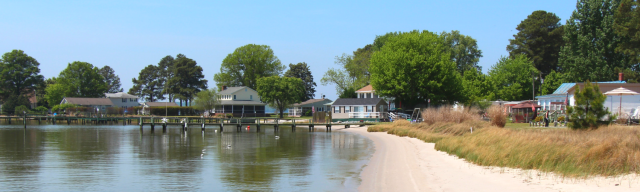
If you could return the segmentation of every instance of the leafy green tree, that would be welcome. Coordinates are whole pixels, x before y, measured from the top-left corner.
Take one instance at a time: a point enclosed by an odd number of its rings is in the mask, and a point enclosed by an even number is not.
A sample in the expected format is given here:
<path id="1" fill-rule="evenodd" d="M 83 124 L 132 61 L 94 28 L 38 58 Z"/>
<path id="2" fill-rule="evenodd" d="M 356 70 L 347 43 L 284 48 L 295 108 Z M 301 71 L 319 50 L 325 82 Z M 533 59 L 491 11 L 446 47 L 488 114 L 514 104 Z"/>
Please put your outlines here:
<path id="1" fill-rule="evenodd" d="M 356 91 L 355 88 L 351 87 L 350 87 L 346 89 L 339 95 L 339 98 L 357 98 L 357 93 L 354 91 Z"/>
<path id="2" fill-rule="evenodd" d="M 9 97 L 16 96 L 27 97 L 28 94 L 32 94 L 36 87 L 44 83 L 44 79 L 40 72 L 38 61 L 32 57 L 26 54 L 21 50 L 13 50 L 4 54 L 0 60 L 0 100 L 8 101 Z"/>
<path id="3" fill-rule="evenodd" d="M 494 96 L 492 88 L 490 82 L 486 79 L 488 79 L 486 75 L 481 73 L 478 68 L 470 68 L 465 72 L 463 77 L 462 84 L 464 88 L 464 92 L 466 100 L 465 105 L 469 106 L 472 105 L 476 105 L 480 104 L 479 102 L 487 100 L 491 100 Z"/>
<path id="4" fill-rule="evenodd" d="M 110 66 L 106 65 L 104 67 L 100 68 L 99 72 L 100 74 L 104 79 L 104 80 L 107 84 L 107 92 L 109 93 L 113 93 L 122 92 L 123 90 L 121 87 L 120 79 L 116 74 L 115 76 L 115 72 Z"/>
<path id="5" fill-rule="evenodd" d="M 256 80 L 262 77 L 276 76 L 281 75 L 285 67 L 275 55 L 272 49 L 266 45 L 261 45 L 249 44 L 238 48 L 232 53 L 227 56 L 222 62 L 220 72 L 214 75 L 214 79 L 215 80 L 219 89 L 222 85 L 233 86 L 246 86 L 256 90 Z"/>
<path id="6" fill-rule="evenodd" d="M 561 84 L 566 82 L 566 78 L 564 74 L 552 70 L 545 78 L 544 81 L 540 87 L 540 94 L 543 95 L 552 94 Z"/>
<path id="7" fill-rule="evenodd" d="M 214 87 L 210 89 L 206 89 L 201 91 L 196 94 L 196 98 L 194 100 L 194 108 L 201 110 L 208 111 L 212 111 L 215 107 L 220 105 L 220 102 L 217 91 Z"/>
<path id="8" fill-rule="evenodd" d="M 482 51 L 478 48 L 476 40 L 469 36 L 462 35 L 458 30 L 454 30 L 449 33 L 443 31 L 440 35 L 444 40 L 446 47 L 451 54 L 451 60 L 456 64 L 458 72 L 462 74 L 466 71 L 472 69 L 470 68 L 475 68 L 481 71 L 481 66 L 478 65 L 479 60 L 482 55 Z"/>
<path id="9" fill-rule="evenodd" d="M 74 61 L 76 62 L 69 63 L 67 67 L 62 71 L 56 79 L 56 86 L 52 85 L 46 88 L 46 93 L 45 97 L 49 99 L 50 104 L 59 103 L 63 97 L 81 97 L 98 98 L 103 97 L 107 90 L 107 84 L 99 73 L 99 69 L 91 64 L 86 62 Z M 61 99 L 57 101 L 51 99 Z"/>
<path id="10" fill-rule="evenodd" d="M 332 68 L 330 68 L 324 75 L 321 80 L 320 79 L 322 85 L 326 86 L 331 84 L 335 84 L 336 90 L 339 95 L 341 95 L 345 93 L 350 91 L 346 90 L 350 88 L 355 90 L 354 87 L 354 79 L 349 77 L 347 73 L 343 70 Z"/>
<path id="11" fill-rule="evenodd" d="M 168 55 L 164 57 L 163 57 L 159 63 L 158 64 L 159 69 L 161 70 L 159 78 L 162 83 L 163 90 L 163 94 L 167 95 L 168 98 L 170 102 L 174 102 L 174 93 L 170 93 L 166 86 L 165 85 L 168 81 L 170 79 L 174 76 L 174 61 L 175 61 L 174 57 Z"/>
<path id="12" fill-rule="evenodd" d="M 30 106 L 29 98 L 23 95 L 11 95 L 4 100 L 4 104 L 2 106 L 2 111 L 5 113 L 10 114 L 14 114 L 19 115 L 19 113 L 15 113 L 15 108 L 19 106 Z"/>
<path id="13" fill-rule="evenodd" d="M 511 57 L 521 54 L 525 55 L 533 62 L 535 67 L 541 72 L 543 77 L 558 69 L 558 60 L 560 49 L 564 44 L 563 37 L 564 29 L 560 22 L 561 19 L 553 13 L 539 10 L 531 14 L 517 26 L 518 33 L 513 35 L 514 39 L 510 39 L 510 44 L 506 47 Z"/>
<path id="14" fill-rule="evenodd" d="M 292 77 L 301 79 L 305 88 L 304 92 L 306 93 L 301 97 L 301 101 L 305 101 L 311 99 L 313 99 L 315 94 L 315 87 L 317 86 L 313 79 L 313 76 L 310 70 L 308 65 L 304 62 L 300 62 L 302 63 L 293 64 L 289 64 L 289 70 L 285 72 L 284 76 L 287 77 Z"/>
<path id="15" fill-rule="evenodd" d="M 133 86 L 128 92 L 130 94 L 135 95 L 142 98 L 146 101 L 153 102 L 160 100 L 165 99 L 163 92 L 164 87 L 163 84 L 163 80 L 160 76 L 162 75 L 162 70 L 157 66 L 153 65 L 149 65 L 142 70 L 141 70 L 137 79 L 136 78 L 132 78 Z"/>
<path id="16" fill-rule="evenodd" d="M 614 22 L 614 13 L 618 6 L 618 0 L 578 0 L 576 9 L 564 27 L 565 32 L 563 38 L 566 43 L 561 49 L 559 61 L 560 72 L 567 74 L 567 80 L 571 82 L 594 81 L 608 81 L 618 79 L 614 68 L 632 68 L 629 64 L 629 57 L 621 53 L 614 51 L 623 40 L 620 36 L 616 35 L 613 28 Z"/>
<path id="17" fill-rule="evenodd" d="M 195 60 L 188 58 L 182 54 L 178 54 L 174 62 L 173 70 L 174 76 L 166 83 L 170 93 L 174 93 L 180 100 L 180 106 L 182 106 L 182 101 L 189 103 L 195 95 L 197 93 L 204 89 L 207 89 L 207 79 L 205 81 L 202 67 L 198 66 Z"/>
<path id="18" fill-rule="evenodd" d="M 538 74 L 538 72 L 533 65 L 533 63 L 524 55 L 517 55 L 514 57 L 502 57 L 497 64 L 491 67 L 489 71 L 489 80 L 495 91 L 495 99 L 499 99 L 507 101 L 529 100 L 533 99 L 532 92 L 534 82 L 539 85 L 539 81 L 534 81 L 534 74 Z"/>
<path id="19" fill-rule="evenodd" d="M 640 73 L 631 69 L 624 69 L 618 68 L 615 70 L 619 73 L 623 73 L 623 80 L 627 82 L 628 83 L 636 83 L 640 82 Z"/>
<path id="20" fill-rule="evenodd" d="M 568 126 L 572 129 L 597 129 L 599 125 L 598 121 L 602 119 L 606 116 L 610 115 L 609 111 L 605 109 L 604 104 L 607 97 L 601 93 L 597 84 L 594 85 L 587 81 L 584 85 L 584 88 L 581 90 L 579 86 L 576 89 L 574 96 L 575 102 L 575 106 L 567 106 L 567 113 L 569 116 L 569 122 Z"/>
<path id="21" fill-rule="evenodd" d="M 451 61 L 450 54 L 447 50 L 444 40 L 434 33 L 425 30 L 421 32 L 417 31 L 399 33 L 396 37 L 390 37 L 381 50 L 374 53 L 371 59 L 370 71 L 371 73 L 371 84 L 379 95 L 393 97 L 409 106 L 431 99 L 433 101 L 447 101 L 451 103 L 457 101 L 464 99 L 463 93 L 462 80 L 456 69 L 455 63 Z"/>
<path id="22" fill-rule="evenodd" d="M 640 63 L 640 7 L 638 7 L 639 3 L 637 0 L 622 0 L 616 11 L 614 15 L 614 32 L 623 39 L 615 50 L 619 52 L 630 56 L 630 63 L 634 64 L 635 70 L 639 70 L 637 64 Z"/>
<path id="23" fill-rule="evenodd" d="M 287 77 L 271 76 L 269 77 L 265 77 L 258 79 L 257 84 L 257 91 L 262 101 L 275 108 L 279 111 L 280 118 L 283 118 L 283 114 L 284 110 L 290 106 L 295 103 L 301 102 L 300 95 L 304 95 L 304 87 L 301 79 L 297 78 Z"/>
<path id="24" fill-rule="evenodd" d="M 47 102 L 47 106 L 52 107 L 56 105 L 60 104 L 65 95 L 66 90 L 64 86 L 64 85 L 56 83 L 57 82 L 57 78 L 55 77 L 51 77 L 53 78 L 47 79 L 47 85 L 45 89 L 45 93 L 44 98 Z"/>

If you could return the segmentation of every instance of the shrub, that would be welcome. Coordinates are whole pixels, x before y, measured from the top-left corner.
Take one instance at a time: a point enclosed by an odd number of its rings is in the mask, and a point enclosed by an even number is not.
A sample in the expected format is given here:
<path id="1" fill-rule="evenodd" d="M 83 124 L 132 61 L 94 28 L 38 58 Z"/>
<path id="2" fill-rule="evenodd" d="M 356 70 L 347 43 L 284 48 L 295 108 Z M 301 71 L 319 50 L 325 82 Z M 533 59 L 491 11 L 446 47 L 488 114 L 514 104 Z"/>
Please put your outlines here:
<path id="1" fill-rule="evenodd" d="M 307 110 L 304 114 L 306 116 L 312 116 L 312 111 L 311 110 Z"/>
<path id="2" fill-rule="evenodd" d="M 561 116 L 557 118 L 557 121 L 561 121 L 559 122 L 565 121 L 565 117 L 563 116 Z"/>
<path id="3" fill-rule="evenodd" d="M 507 119 L 507 115 L 503 106 L 497 105 L 493 105 L 495 106 L 491 106 L 488 110 L 488 115 L 491 120 L 491 125 L 493 125 L 499 127 L 504 127 L 506 124 Z"/>
<path id="4" fill-rule="evenodd" d="M 28 113 L 30 112 L 28 108 L 24 105 L 22 105 L 15 107 L 15 109 L 14 114 L 19 115 L 23 115 L 23 113 Z"/>
<path id="5" fill-rule="evenodd" d="M 533 120 L 536 122 L 542 122 L 544 120 L 543 116 L 540 115 L 538 116 Z"/>
<path id="6" fill-rule="evenodd" d="M 588 81 L 584 83 L 584 89 L 582 89 L 578 86 L 576 89 L 574 99 L 575 97 L 575 106 L 572 107 L 570 106 L 567 107 L 567 113 L 570 117 L 568 127 L 575 130 L 578 129 L 597 129 L 600 124 L 598 121 L 602 120 L 606 116 L 610 114 L 609 111 L 604 108 L 604 103 L 607 97 L 601 93 L 597 84 L 593 85 Z"/>
<path id="7" fill-rule="evenodd" d="M 39 106 L 34 109 L 34 110 L 42 114 L 45 114 L 43 113 L 47 112 L 48 109 L 46 107 L 42 106 Z"/>

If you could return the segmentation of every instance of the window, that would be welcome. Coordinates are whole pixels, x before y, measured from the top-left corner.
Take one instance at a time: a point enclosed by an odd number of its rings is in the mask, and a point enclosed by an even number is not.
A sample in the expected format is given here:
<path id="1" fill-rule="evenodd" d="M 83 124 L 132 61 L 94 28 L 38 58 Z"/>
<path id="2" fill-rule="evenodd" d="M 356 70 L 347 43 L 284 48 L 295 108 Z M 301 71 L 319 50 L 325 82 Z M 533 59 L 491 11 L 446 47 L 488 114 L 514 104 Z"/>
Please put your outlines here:
<path id="1" fill-rule="evenodd" d="M 340 113 L 340 107 L 339 106 L 335 106 L 334 109 L 334 113 Z"/>
<path id="2" fill-rule="evenodd" d="M 233 95 L 233 99 L 236 100 L 236 95 Z"/>
<path id="3" fill-rule="evenodd" d="M 245 88 L 245 92 L 247 92 L 247 88 Z"/>
<path id="4" fill-rule="evenodd" d="M 252 98 L 252 95 L 250 95 L 250 100 L 254 100 Z"/>
<path id="5" fill-rule="evenodd" d="M 352 110 L 350 108 L 352 107 L 349 106 L 345 106 L 345 113 L 348 113 Z"/>
<path id="6" fill-rule="evenodd" d="M 126 98 L 122 98 L 121 100 L 123 103 L 127 102 Z"/>

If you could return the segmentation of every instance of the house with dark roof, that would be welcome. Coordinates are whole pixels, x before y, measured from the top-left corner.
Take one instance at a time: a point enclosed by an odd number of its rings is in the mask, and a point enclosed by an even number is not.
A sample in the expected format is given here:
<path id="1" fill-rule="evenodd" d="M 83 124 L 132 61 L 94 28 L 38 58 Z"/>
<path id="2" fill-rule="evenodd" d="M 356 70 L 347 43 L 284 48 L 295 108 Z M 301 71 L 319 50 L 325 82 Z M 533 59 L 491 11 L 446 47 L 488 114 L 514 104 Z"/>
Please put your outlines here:
<path id="1" fill-rule="evenodd" d="M 259 97 L 257 91 L 245 86 L 235 87 L 229 87 L 223 86 L 221 91 L 218 93 L 220 101 L 220 105 L 214 109 L 215 113 L 231 114 L 236 117 L 262 117 L 266 116 L 265 111 L 265 105 L 267 104 L 261 102 Z"/>
<path id="2" fill-rule="evenodd" d="M 387 117 L 388 105 L 384 99 L 380 98 L 340 98 L 335 101 L 331 106 L 332 117 L 333 121 L 363 120 L 376 120 L 383 119 Z"/>
<path id="3" fill-rule="evenodd" d="M 60 104 L 72 104 L 84 107 L 95 108 L 103 111 L 107 109 L 109 107 L 114 107 L 114 105 L 110 99 L 108 98 L 89 98 L 69 97 L 64 97 Z"/>
<path id="4" fill-rule="evenodd" d="M 293 104 L 291 108 L 289 108 L 288 112 L 288 116 L 291 117 L 299 117 L 303 115 L 308 111 L 321 112 L 327 111 L 327 106 L 324 104 L 330 103 L 333 101 L 332 100 L 322 98 L 324 99 L 312 99 L 302 102 Z"/>

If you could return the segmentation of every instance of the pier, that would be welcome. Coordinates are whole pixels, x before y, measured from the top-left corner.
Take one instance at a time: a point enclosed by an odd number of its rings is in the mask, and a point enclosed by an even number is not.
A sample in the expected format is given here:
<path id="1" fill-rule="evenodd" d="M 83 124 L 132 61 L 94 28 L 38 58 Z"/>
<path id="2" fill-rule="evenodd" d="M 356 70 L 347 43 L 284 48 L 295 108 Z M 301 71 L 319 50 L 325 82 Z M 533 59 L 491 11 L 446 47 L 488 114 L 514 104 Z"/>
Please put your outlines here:
<path id="1" fill-rule="evenodd" d="M 90 125 L 139 125 L 141 130 L 148 126 L 152 131 L 157 126 L 161 126 L 164 133 L 168 126 L 176 126 L 180 127 L 185 131 L 191 128 L 199 127 L 203 132 L 207 128 L 216 128 L 224 132 L 224 126 L 231 126 L 235 127 L 237 132 L 240 132 L 244 126 L 250 126 L 260 133 L 262 126 L 273 126 L 276 132 L 285 127 L 290 128 L 294 133 L 298 127 L 304 127 L 308 128 L 310 132 L 314 131 L 317 126 L 326 128 L 325 131 L 330 132 L 333 126 L 338 125 L 344 125 L 346 129 L 353 125 L 358 126 L 364 126 L 365 122 L 352 122 L 338 123 L 327 121 L 319 122 L 315 122 L 311 119 L 291 119 L 269 118 L 215 118 L 193 117 L 83 117 L 61 116 L 31 116 L 25 115 L 23 116 L 6 116 L 0 117 L 0 123 L 5 124 L 23 124 L 27 129 L 27 122 L 33 123 L 37 122 L 37 125 L 45 124 Z"/>

